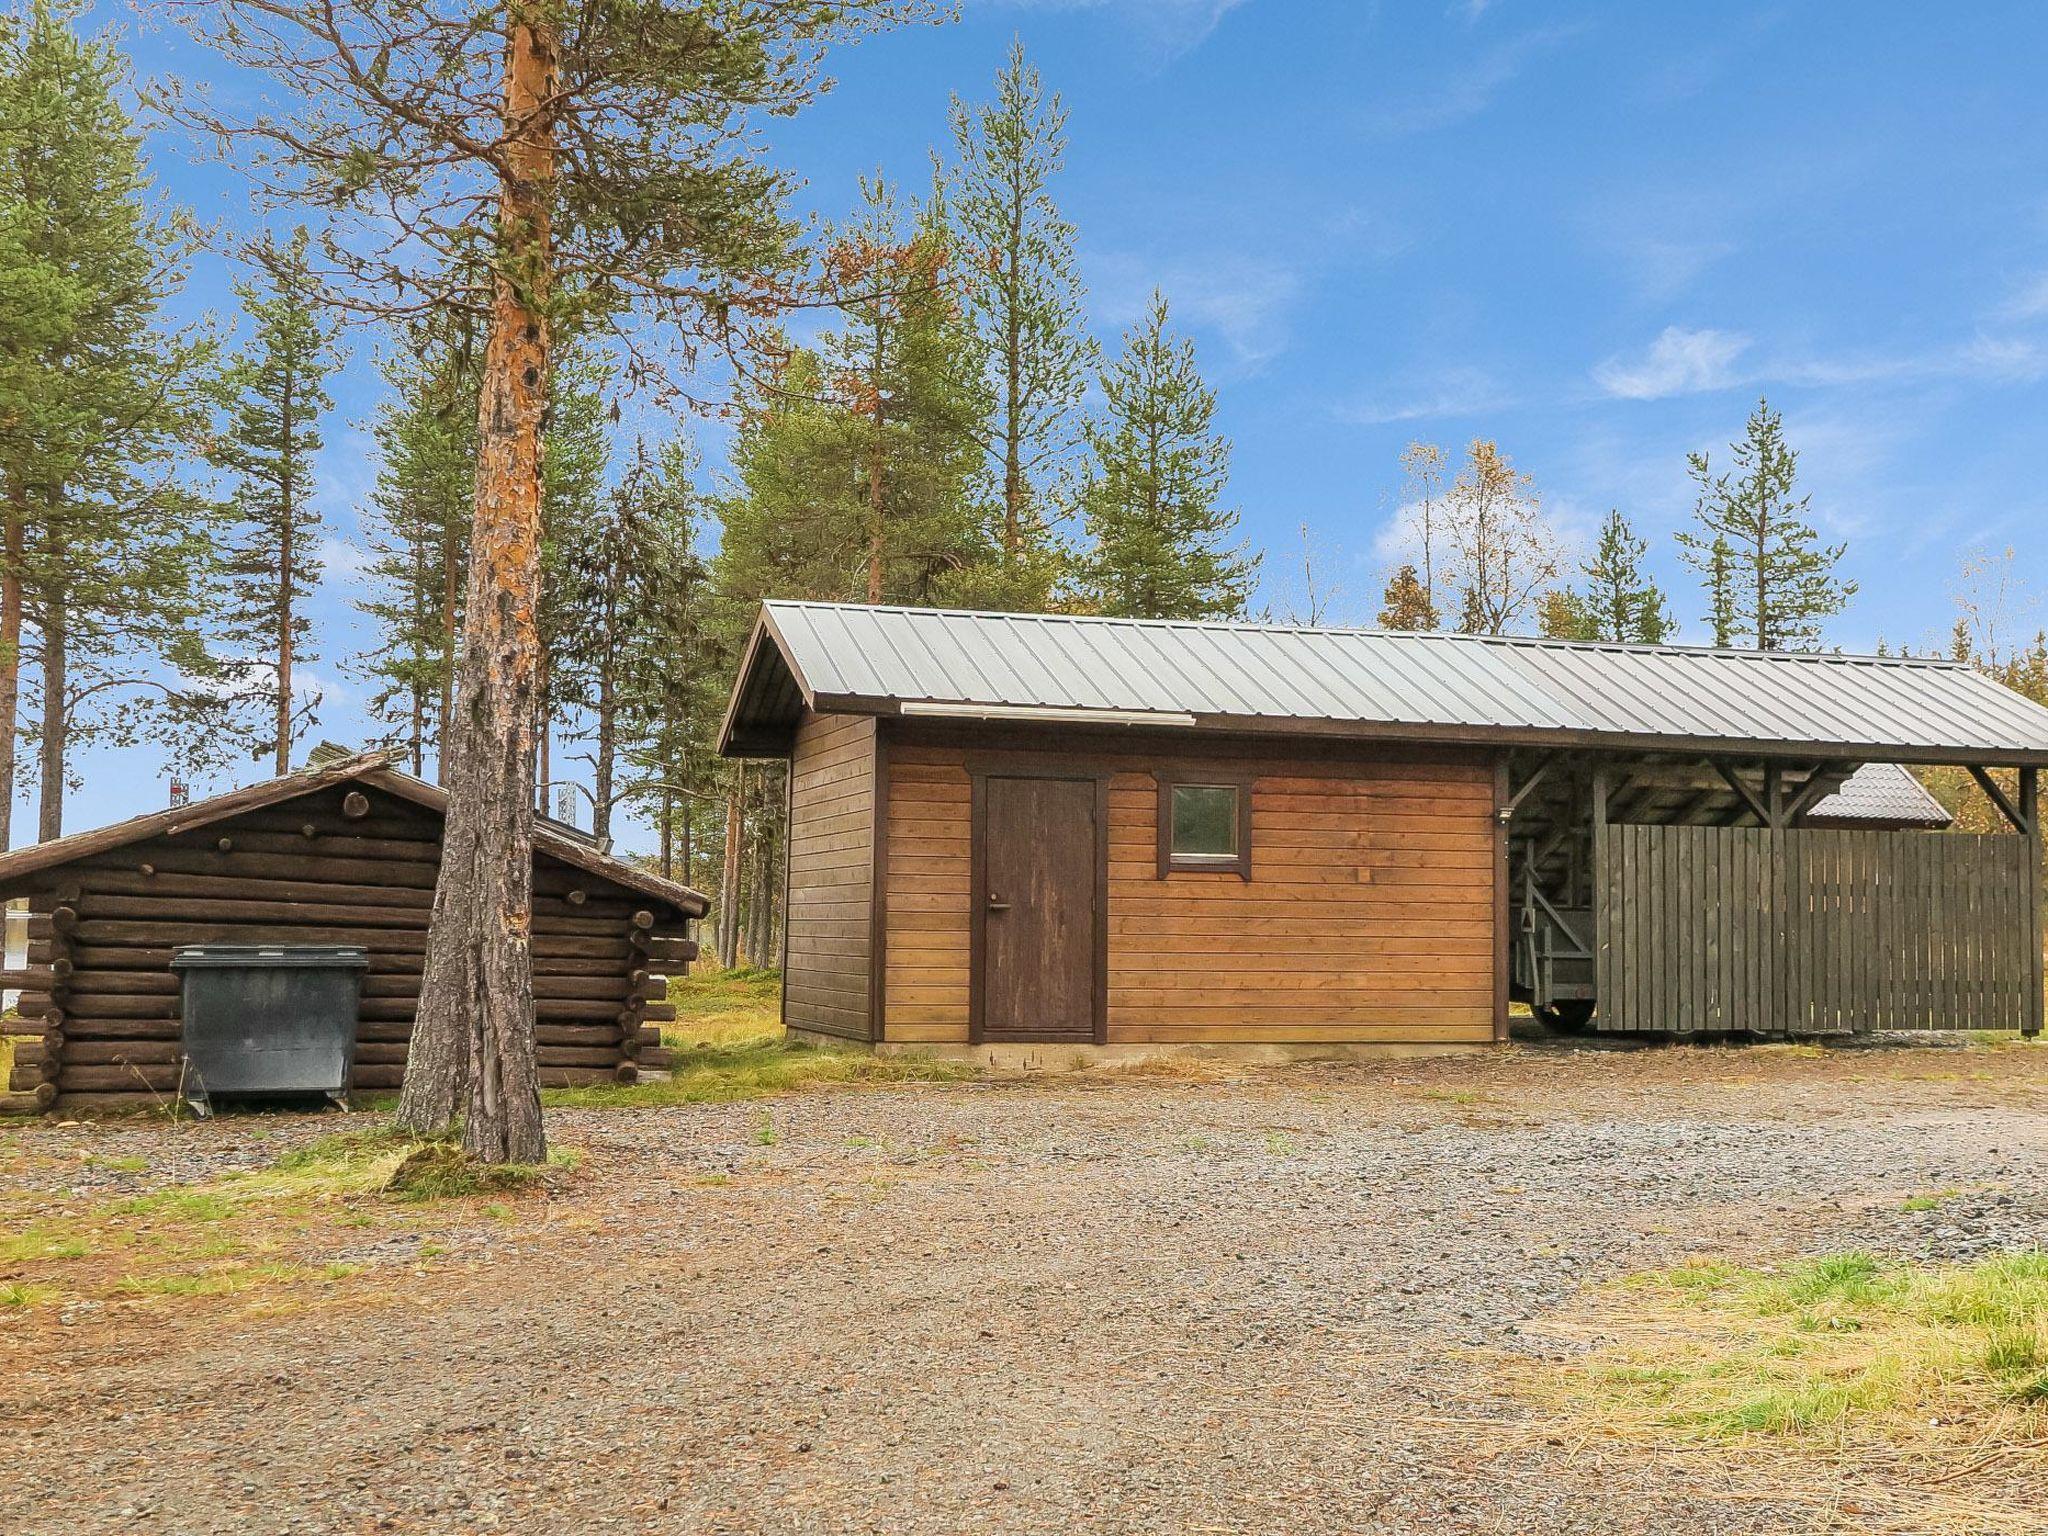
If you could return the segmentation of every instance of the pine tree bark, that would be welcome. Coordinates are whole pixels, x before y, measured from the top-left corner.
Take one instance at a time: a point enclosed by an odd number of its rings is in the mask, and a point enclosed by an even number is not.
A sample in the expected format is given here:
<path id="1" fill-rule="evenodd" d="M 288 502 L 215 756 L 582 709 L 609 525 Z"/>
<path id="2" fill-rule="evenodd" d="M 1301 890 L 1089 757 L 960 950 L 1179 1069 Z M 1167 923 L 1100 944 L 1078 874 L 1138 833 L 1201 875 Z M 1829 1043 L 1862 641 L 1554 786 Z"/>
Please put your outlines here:
<path id="1" fill-rule="evenodd" d="M 612 667 L 608 664 L 600 669 L 595 725 L 596 729 L 594 760 L 593 835 L 601 840 L 610 839 L 616 772 L 617 740 L 617 692 Z"/>
<path id="2" fill-rule="evenodd" d="M 0 527 L 0 852 L 10 848 L 17 763 L 23 609 L 22 566 L 28 517 L 27 487 L 17 484 L 11 486 L 6 507 L 0 513 L 5 527 Z"/>
<path id="3" fill-rule="evenodd" d="M 278 660 L 277 673 L 275 773 L 281 777 L 289 772 L 292 716 L 294 579 L 295 534 L 292 472 L 293 430 L 291 378 L 288 369 L 284 375 L 281 408 L 281 518 L 279 552 Z"/>
<path id="4" fill-rule="evenodd" d="M 62 835 L 66 756 L 68 668 L 68 616 L 62 596 L 52 593 L 43 616 L 42 655 L 42 685 L 43 701 L 40 744 L 38 840 L 49 842 Z"/>
<path id="5" fill-rule="evenodd" d="M 743 761 L 737 768 L 734 783 L 727 794 L 724 855 L 719 892 L 719 915 L 716 950 L 721 966 L 729 968 L 735 963 L 738 938 L 738 921 L 741 902 L 741 854 L 745 765 Z"/>
<path id="6" fill-rule="evenodd" d="M 499 197 L 492 322 L 480 392 L 477 479 L 452 761 L 447 762 L 449 801 L 421 995 L 399 1114 L 400 1123 L 418 1134 L 446 1134 L 456 1094 L 452 1062 L 465 1060 L 463 1148 L 483 1162 L 537 1163 L 546 1155 L 538 1088 L 531 970 L 533 745 L 539 661 L 536 615 L 540 572 L 542 447 L 551 340 L 546 309 L 551 258 L 549 215 L 556 155 L 547 104 L 556 90 L 557 42 L 545 7 L 516 0 L 508 15 L 504 120 L 508 172 Z"/>
<path id="7" fill-rule="evenodd" d="M 455 732 L 454 716 L 460 572 L 462 567 L 458 542 L 453 527 L 443 529 L 441 557 L 443 580 L 440 632 L 442 655 L 436 739 L 437 749 L 437 781 L 444 786 L 449 782 L 452 745 Z"/>

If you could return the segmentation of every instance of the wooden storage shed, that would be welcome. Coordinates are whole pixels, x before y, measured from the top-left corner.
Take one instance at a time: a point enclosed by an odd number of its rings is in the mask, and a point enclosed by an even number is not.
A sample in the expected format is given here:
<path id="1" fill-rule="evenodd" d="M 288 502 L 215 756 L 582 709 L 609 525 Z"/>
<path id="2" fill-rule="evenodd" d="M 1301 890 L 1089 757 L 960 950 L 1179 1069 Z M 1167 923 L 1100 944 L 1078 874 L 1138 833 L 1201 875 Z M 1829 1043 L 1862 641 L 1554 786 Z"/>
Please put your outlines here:
<path id="1" fill-rule="evenodd" d="M 302 771 L 204 800 L 0 855 L 0 899 L 29 898 L 27 968 L 3 979 L 22 990 L 16 1016 L 0 1026 L 17 1034 L 13 1087 L 45 1104 L 87 1106 L 163 1100 L 181 1087 L 180 986 L 171 966 L 172 950 L 189 944 L 359 944 L 368 953 L 351 1087 L 379 1091 L 399 1086 L 417 1000 L 446 805 L 442 789 L 392 768 L 386 754 L 333 754 Z M 664 1064 L 658 1025 L 673 1016 L 665 986 L 697 953 L 689 925 L 707 909 L 704 896 L 610 856 L 575 830 L 543 820 L 535 827 L 533 965 L 540 1077 L 547 1086 L 633 1079 L 641 1067 Z"/>
<path id="2" fill-rule="evenodd" d="M 2038 1029 L 2042 1009 L 2037 768 L 2048 761 L 2048 710 L 1951 663 L 1252 625 L 1139 621 L 769 602 L 756 621 L 723 727 L 721 751 L 790 761 L 785 1021 L 794 1032 L 884 1047 L 1261 1045 L 1462 1047 L 1505 1038 L 1511 997 L 1562 1026 L 1678 1034 L 1788 1035 L 1893 1027 Z M 1901 764 L 1960 764 L 1977 774 L 2013 830 L 1974 837 L 1940 830 L 1949 820 Z"/>

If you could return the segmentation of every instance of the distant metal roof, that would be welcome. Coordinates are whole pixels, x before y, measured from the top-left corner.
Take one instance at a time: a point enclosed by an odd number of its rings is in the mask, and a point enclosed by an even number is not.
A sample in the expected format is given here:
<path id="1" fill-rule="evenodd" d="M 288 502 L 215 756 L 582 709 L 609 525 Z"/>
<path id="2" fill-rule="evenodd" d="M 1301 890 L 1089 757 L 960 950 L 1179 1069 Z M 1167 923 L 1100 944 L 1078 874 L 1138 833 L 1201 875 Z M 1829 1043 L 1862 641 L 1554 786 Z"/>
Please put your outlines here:
<path id="1" fill-rule="evenodd" d="M 1952 825 L 1953 817 L 1908 768 L 1896 764 L 1872 762 L 1858 767 L 1837 790 L 1818 799 L 1800 817 L 1800 824 L 1815 826 L 1878 826 L 1944 829 Z"/>
<path id="2" fill-rule="evenodd" d="M 1949 662 L 1250 624 L 1028 615 L 772 601 L 763 605 L 728 712 L 720 748 L 729 755 L 780 754 L 803 705 L 824 712 L 1035 718 L 1269 733 L 1354 735 L 1417 741 L 1570 745 L 1813 756 L 1844 760 L 2048 764 L 2048 712 L 1971 668 Z"/>

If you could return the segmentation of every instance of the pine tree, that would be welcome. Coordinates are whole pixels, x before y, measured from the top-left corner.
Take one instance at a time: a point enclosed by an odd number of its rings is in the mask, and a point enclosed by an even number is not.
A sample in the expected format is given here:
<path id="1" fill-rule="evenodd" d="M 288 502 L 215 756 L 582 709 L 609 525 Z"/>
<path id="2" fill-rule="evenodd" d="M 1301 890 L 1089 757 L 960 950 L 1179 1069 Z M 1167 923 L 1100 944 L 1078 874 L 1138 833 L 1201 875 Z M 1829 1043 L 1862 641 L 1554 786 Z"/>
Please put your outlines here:
<path id="1" fill-rule="evenodd" d="M 849 600 L 865 592 L 867 552 L 852 465 L 857 462 L 857 424 L 829 398 L 825 365 L 815 350 L 793 347 L 760 384 L 741 399 L 731 454 L 730 490 L 716 505 L 722 530 L 715 563 L 715 587 L 721 598 L 720 633 L 734 660 L 761 598 L 772 595 L 796 599 Z"/>
<path id="2" fill-rule="evenodd" d="M 694 497 L 687 450 L 673 443 L 654 456 L 637 444 L 634 459 L 593 516 L 562 531 L 565 626 L 559 667 L 566 693 L 586 723 L 580 735 L 593 773 L 593 832 L 601 839 L 611 837 L 615 807 L 622 795 L 621 760 L 661 749 L 664 710 L 675 706 L 701 732 L 711 724 L 695 695 L 708 673 L 695 650 L 701 619 L 702 569 L 694 553 Z M 692 679 L 699 687 L 688 691 L 673 684 Z"/>
<path id="3" fill-rule="evenodd" d="M 419 774 L 449 736 L 465 567 L 474 497 L 479 357 L 468 317 L 431 315 L 405 325 L 382 373 L 392 396 L 380 408 L 374 432 L 380 449 L 379 472 L 364 533 L 372 557 L 367 571 L 373 593 L 356 604 L 377 629 L 378 645 L 359 660 L 359 670 L 376 685 L 370 701 L 372 715 L 388 724 Z"/>
<path id="4" fill-rule="evenodd" d="M 1220 502 L 1228 479 L 1230 443 L 1215 431 L 1216 396 L 1199 374 L 1192 341 L 1169 333 L 1167 301 L 1155 292 L 1146 318 L 1126 334 L 1123 354 L 1100 374 L 1105 416 L 1085 430 L 1092 458 L 1082 477 L 1079 499 L 1092 547 L 1081 562 L 1079 580 L 1086 604 L 1097 612 L 1131 617 L 1197 618 L 1240 614 L 1255 579 L 1260 557 L 1227 542 L 1237 530 L 1238 514 Z"/>
<path id="5" fill-rule="evenodd" d="M 997 562 L 978 524 L 973 488 L 979 453 L 974 434 L 986 401 L 975 346 L 959 308 L 936 201 L 906 214 L 880 182 L 864 182 L 865 212 L 830 238 L 828 262 L 844 321 L 811 348 L 793 348 L 781 368 L 745 401 L 733 453 L 734 492 L 722 501 L 718 588 L 725 598 L 727 640 L 737 646 L 762 596 L 921 602 L 957 600 Z"/>
<path id="6" fill-rule="evenodd" d="M 820 56 L 830 41 L 902 15 L 898 0 L 709 7 L 680 0 L 594 0 L 569 8 L 548 0 L 397 6 L 385 0 L 196 0 L 177 12 L 233 66 L 266 71 L 295 101 L 237 117 L 190 91 L 174 97 L 184 118 L 247 154 L 267 202 L 323 205 L 335 228 L 322 247 L 352 301 L 393 311 L 426 303 L 465 305 L 489 317 L 480 378 L 476 491 L 452 739 L 447 742 L 449 804 L 420 999 L 398 1118 L 414 1134 L 447 1134 L 460 1118 L 465 1149 L 483 1161 L 539 1161 L 545 1150 L 535 1062 L 530 951 L 533 787 L 545 417 L 555 342 L 565 326 L 602 323 L 644 345 L 648 328 L 665 326 L 681 345 L 746 346 L 759 317 L 786 303 L 793 231 L 783 211 L 784 179 L 759 160 L 759 120 L 798 111 L 821 89 Z M 489 278 L 486 290 L 448 291 L 465 259 Z"/>
<path id="7" fill-rule="evenodd" d="M 0 782 L 11 808 L 23 696 L 36 715 L 41 838 L 60 836 L 72 749 L 93 738 L 126 744 L 148 735 L 179 745 L 192 762 L 214 760 L 223 741 L 217 670 L 199 635 L 213 547 L 205 503 L 179 479 L 180 464 L 203 433 L 213 372 L 204 338 L 165 328 L 161 306 L 181 283 L 189 247 L 178 216 L 152 213 L 139 136 L 122 102 L 129 89 L 129 66 L 108 36 L 87 40 L 76 31 L 83 4 L 37 0 L 0 35 L 0 328 L 0 508 Z"/>
<path id="8" fill-rule="evenodd" d="M 635 796 L 650 806 L 660 840 L 662 874 L 695 884 L 695 827 L 697 806 L 714 799 L 722 762 L 715 754 L 715 736 L 724 710 L 726 672 L 712 664 L 709 639 L 711 590 L 706 566 L 698 551 L 698 510 L 692 483 L 693 461 L 686 445 L 671 442 L 652 460 L 653 494 L 646 496 L 635 539 L 642 553 L 637 564 L 639 625 L 633 641 L 642 658 L 635 673 L 636 685 L 626 703 L 623 753 L 629 777 L 618 794 Z"/>
<path id="9" fill-rule="evenodd" d="M 832 241 L 829 257 L 846 323 L 823 340 L 821 351 L 829 395 L 840 416 L 853 501 L 857 502 L 866 601 L 929 601 L 948 576 L 976 564 L 979 554 L 970 492 L 979 454 L 973 434 L 985 410 L 978 355 L 957 303 L 939 200 L 904 217 L 891 190 L 878 179 L 862 180 L 864 214 Z"/>
<path id="10" fill-rule="evenodd" d="M 235 403 L 213 460 L 235 479 L 222 566 L 227 590 L 219 636 L 231 649 L 234 670 L 264 674 L 257 690 L 267 697 L 270 737 L 257 743 L 257 755 L 270 754 L 279 776 L 290 768 L 291 743 L 310 717 L 294 705 L 296 665 L 316 659 L 309 650 L 311 625 L 304 607 L 323 574 L 316 548 L 322 521 L 313 502 L 313 457 L 323 445 L 318 419 L 332 404 L 324 382 L 337 363 L 330 332 L 313 305 L 307 273 L 307 233 L 302 227 L 289 243 L 265 249 L 258 279 L 235 286 L 254 325 L 254 335 L 229 372 Z"/>
<path id="11" fill-rule="evenodd" d="M 1439 628 L 1440 620 L 1416 567 L 1411 564 L 1402 564 L 1385 584 L 1378 622 L 1382 628 L 1407 631 L 1431 631 Z"/>
<path id="12" fill-rule="evenodd" d="M 1094 356 L 1086 334 L 1074 228 L 1060 214 L 1050 191 L 1066 155 L 1066 111 L 1056 92 L 1050 99 L 1018 40 L 998 74 L 994 102 L 972 107 L 955 98 L 951 110 L 956 161 L 947 192 L 962 247 L 967 301 L 993 386 L 993 411 L 983 440 L 995 486 L 1001 564 L 981 595 L 989 605 L 1033 611 L 1044 608 L 1060 575 L 1062 559 L 1050 491 L 1081 440 L 1081 409 Z"/>
<path id="13" fill-rule="evenodd" d="M 535 754 L 536 809 L 545 810 L 545 789 L 553 775 L 551 752 L 556 725 L 577 694 L 573 680 L 563 675 L 563 653 L 568 646 L 574 602 L 569 544 L 604 514 L 610 465 L 610 440 L 606 394 L 614 383 L 605 359 L 586 343 L 564 340 L 549 382 L 549 404 L 544 435 L 539 599 L 536 618 L 539 657 L 535 685 Z"/>
<path id="14" fill-rule="evenodd" d="M 1760 399 L 1742 441 L 1732 445 L 1733 471 L 1715 474 L 1707 454 L 1688 455 L 1689 472 L 1698 490 L 1695 531 L 1677 535 L 1684 554 L 1708 583 L 1718 643 L 1732 643 L 1739 637 L 1758 650 L 1792 650 L 1817 646 L 1825 620 L 1841 612 L 1857 588 L 1835 575 L 1846 545 L 1824 546 L 1808 520 L 1811 496 L 1797 493 L 1797 454 L 1784 440 L 1781 416 Z"/>
<path id="15" fill-rule="evenodd" d="M 1671 626 L 1663 593 L 1642 571 L 1648 542 L 1636 536 L 1618 510 L 1609 510 L 1592 557 L 1584 566 L 1585 592 L 1562 588 L 1545 596 L 1542 620 L 1543 633 L 1554 638 L 1605 641 L 1617 643 L 1661 644 L 1669 637 Z"/>
<path id="16" fill-rule="evenodd" d="M 1732 554 L 1726 535 L 1717 535 L 1710 544 L 1707 555 L 1707 587 L 1709 595 L 1709 623 L 1715 646 L 1721 648 L 1733 646 L 1737 623 L 1732 583 Z"/>

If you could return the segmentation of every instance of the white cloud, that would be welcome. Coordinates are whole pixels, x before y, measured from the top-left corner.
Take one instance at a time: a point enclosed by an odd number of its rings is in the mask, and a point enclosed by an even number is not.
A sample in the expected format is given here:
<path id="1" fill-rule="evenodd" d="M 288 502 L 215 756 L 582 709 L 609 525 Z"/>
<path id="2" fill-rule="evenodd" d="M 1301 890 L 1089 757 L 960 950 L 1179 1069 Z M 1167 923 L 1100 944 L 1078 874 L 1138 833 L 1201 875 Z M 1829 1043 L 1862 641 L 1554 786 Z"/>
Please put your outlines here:
<path id="1" fill-rule="evenodd" d="M 1298 271 L 1270 260 L 1223 255 L 1201 258 L 1182 256 L 1158 261 L 1128 253 L 1114 253 L 1089 262 L 1092 307 L 1103 330 L 1119 333 L 1143 317 L 1155 288 L 1166 296 L 1174 324 L 1218 337 L 1228 349 L 1231 363 L 1241 372 L 1255 372 L 1286 349 L 1290 338 L 1291 315 L 1305 285 Z"/>
<path id="2" fill-rule="evenodd" d="M 1499 92 L 1520 76 L 1532 59 L 1583 30 L 1577 26 L 1541 29 L 1498 45 L 1464 67 L 1447 74 L 1438 86 L 1403 101 L 1386 102 L 1366 117 L 1366 128 L 1380 137 L 1399 137 L 1442 129 L 1485 112 Z"/>
<path id="3" fill-rule="evenodd" d="M 367 549 L 346 538 L 329 534 L 323 536 L 316 547 L 316 557 L 323 567 L 326 579 L 337 586 L 359 587 L 365 584 L 373 557 Z"/>
<path id="4" fill-rule="evenodd" d="M 1512 396 L 1485 370 L 1474 367 L 1454 367 L 1441 370 L 1412 387 L 1393 394 L 1365 396 L 1336 409 L 1339 419 L 1362 425 L 1377 425 L 1478 415 L 1504 408 L 1512 403 Z"/>
<path id="5" fill-rule="evenodd" d="M 1211 35 L 1226 16 L 1246 0 L 994 0 L 1008 8 L 1065 11 L 1089 10 L 1110 13 L 1137 34 L 1151 50 L 1166 58 L 1176 57 L 1197 47 Z"/>
<path id="6" fill-rule="evenodd" d="M 1643 357 L 1633 360 L 1613 357 L 1594 368 L 1594 380 L 1610 395 L 1627 399 L 1650 400 L 1729 387 L 1742 381 L 1733 369 L 1736 359 L 1751 345 L 1748 336 L 1714 329 L 1691 330 L 1671 325 L 1658 336 Z"/>
<path id="7" fill-rule="evenodd" d="M 2022 321 L 2048 318 L 2048 271 L 2034 276 L 2018 288 L 1999 310 L 2001 317 L 2009 320 Z"/>

